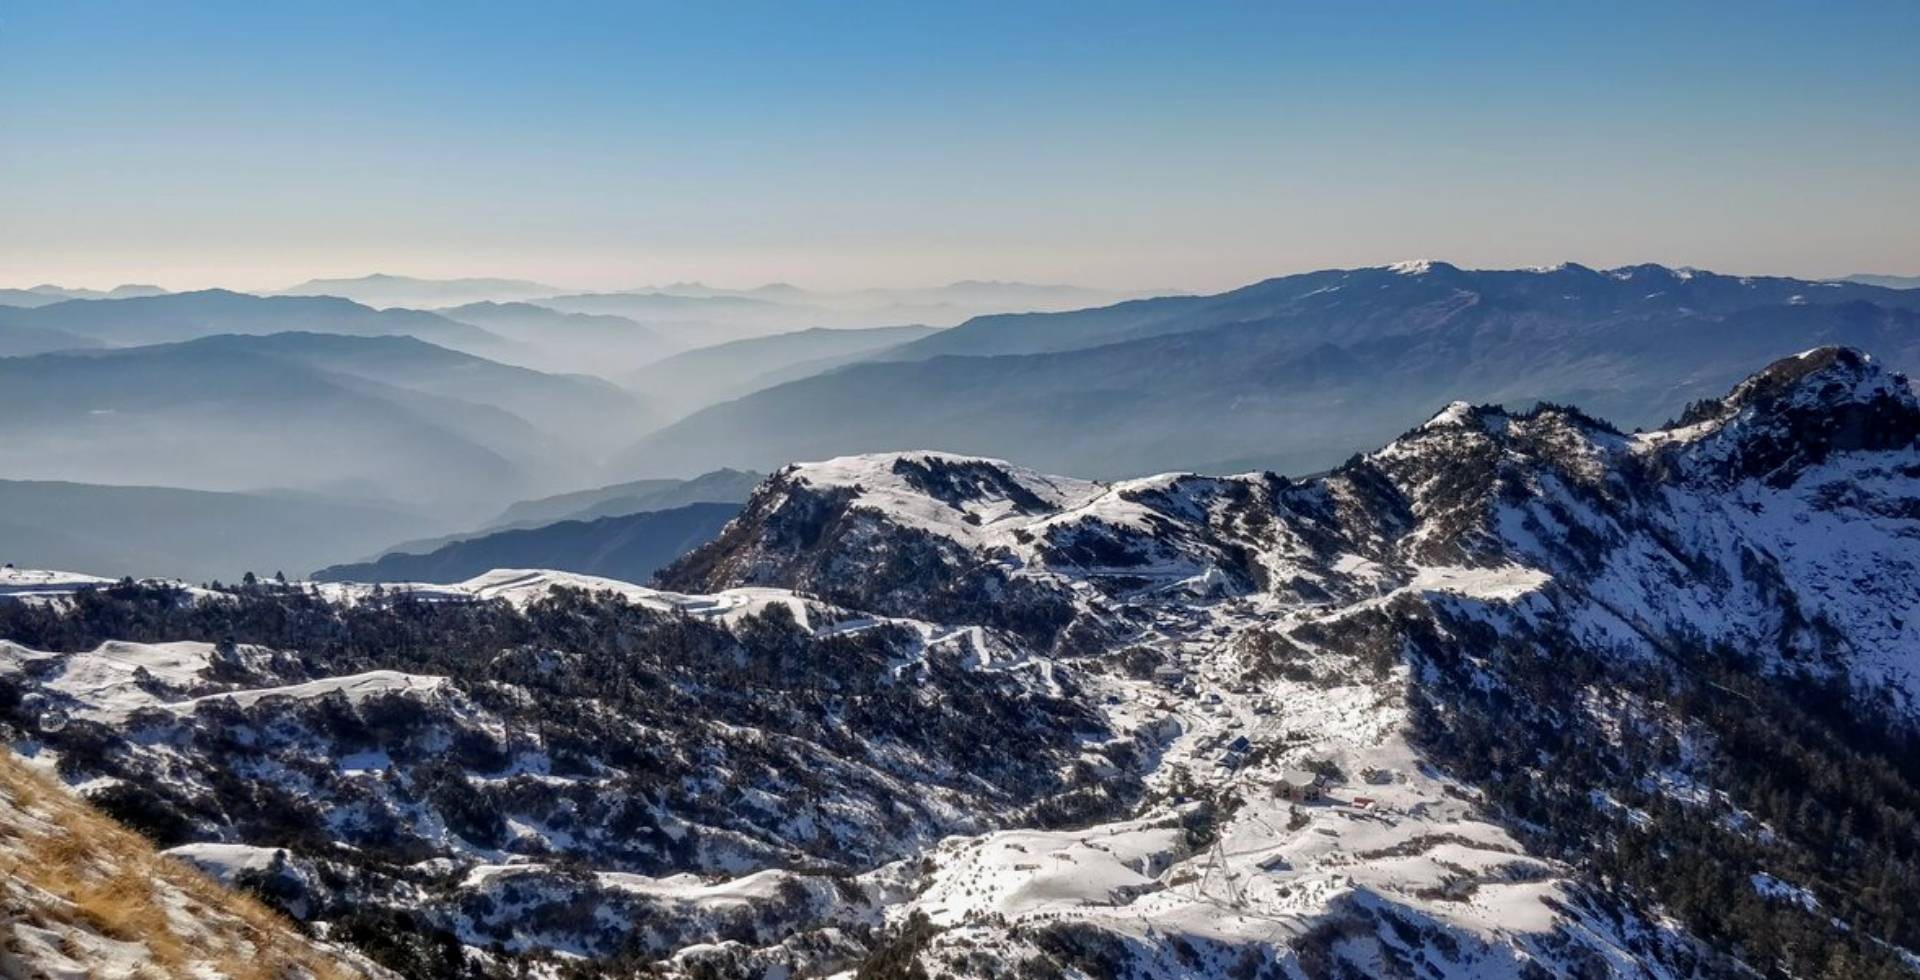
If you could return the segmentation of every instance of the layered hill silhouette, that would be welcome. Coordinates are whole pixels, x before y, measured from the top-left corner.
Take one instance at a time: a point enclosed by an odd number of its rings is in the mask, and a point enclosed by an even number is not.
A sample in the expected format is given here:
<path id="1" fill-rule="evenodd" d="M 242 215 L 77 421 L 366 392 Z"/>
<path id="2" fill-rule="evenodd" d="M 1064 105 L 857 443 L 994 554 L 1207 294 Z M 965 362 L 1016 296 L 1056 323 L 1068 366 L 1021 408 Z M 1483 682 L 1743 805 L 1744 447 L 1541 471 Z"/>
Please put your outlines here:
<path id="1" fill-rule="evenodd" d="M 599 446 L 645 427 L 644 409 L 630 396 L 606 382 L 505 366 L 407 337 L 366 337 L 291 333 L 263 336 L 215 336 L 179 343 L 0 359 L 0 465 L 11 477 L 224 490 L 278 487 L 406 503 L 437 512 L 451 524 L 485 516 L 510 501 L 588 483 Z"/>
<path id="2" fill-rule="evenodd" d="M 290 296 L 264 297 L 221 289 L 112 299 L 73 299 L 31 309 L 0 308 L 0 330 L 10 327 L 58 330 L 115 346 L 133 346 L 189 340 L 217 334 L 260 334 L 299 331 L 360 336 L 407 336 L 462 349 L 482 349 L 503 342 L 484 329 L 424 311 L 405 309 L 377 310 L 346 299 L 329 296 Z"/>
<path id="3" fill-rule="evenodd" d="M 1737 381 L 1741 366 L 1786 350 L 1841 343 L 1874 349 L 1895 369 L 1920 368 L 1920 293 L 1851 283 L 1729 276 L 1649 265 L 1601 271 L 1570 265 L 1541 270 L 1471 271 L 1434 261 L 1283 277 L 1215 296 L 1157 298 L 1068 313 L 983 317 L 860 362 L 712 406 L 646 437 L 614 460 L 614 475 L 639 476 L 731 466 L 768 467 L 783 460 L 930 445 L 1011 458 L 1045 468 L 1091 476 L 1133 475 L 1179 468 L 1317 470 L 1398 432 L 1407 416 L 1453 396 L 1478 401 L 1578 403 L 1629 426 L 1654 425 Z"/>

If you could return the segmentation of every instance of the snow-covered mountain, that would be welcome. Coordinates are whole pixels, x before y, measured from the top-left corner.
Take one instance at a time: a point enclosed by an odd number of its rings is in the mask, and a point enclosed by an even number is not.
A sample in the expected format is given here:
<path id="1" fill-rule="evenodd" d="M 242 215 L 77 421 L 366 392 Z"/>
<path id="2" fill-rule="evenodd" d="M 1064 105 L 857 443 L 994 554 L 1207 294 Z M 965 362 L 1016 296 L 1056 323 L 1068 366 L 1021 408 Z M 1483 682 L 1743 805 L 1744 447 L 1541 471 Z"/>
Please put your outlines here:
<path id="1" fill-rule="evenodd" d="M 157 840 L 411 976 L 447 976 L 459 955 L 504 976 L 515 960 L 584 956 L 572 968 L 624 976 L 644 965 L 696 975 L 1402 977 L 1906 976 L 1920 971 L 1912 882 L 1920 879 L 1920 407 L 1906 381 L 1853 349 L 1822 348 L 1776 362 L 1662 430 L 1629 436 L 1572 408 L 1451 405 L 1399 438 L 1316 479 L 1174 474 L 1107 484 L 1051 476 L 990 459 L 915 451 L 794 464 L 771 476 L 717 540 L 663 571 L 658 589 L 535 571 L 499 571 L 456 586 L 253 585 L 215 593 L 15 571 L 1 578 L 0 719 L 13 745 Z"/>

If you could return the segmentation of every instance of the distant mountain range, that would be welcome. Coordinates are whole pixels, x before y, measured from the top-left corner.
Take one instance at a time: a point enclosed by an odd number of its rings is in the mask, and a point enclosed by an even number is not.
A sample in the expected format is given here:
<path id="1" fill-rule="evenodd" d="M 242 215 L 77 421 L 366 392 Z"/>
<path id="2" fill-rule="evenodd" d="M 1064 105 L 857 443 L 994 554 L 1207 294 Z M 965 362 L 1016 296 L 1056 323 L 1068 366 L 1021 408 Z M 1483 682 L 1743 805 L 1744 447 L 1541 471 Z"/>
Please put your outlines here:
<path id="1" fill-rule="evenodd" d="M 377 310 L 337 297 L 267 297 L 218 289 L 117 299 L 75 299 L 31 309 L 0 309 L 0 335 L 10 328 L 53 330 L 120 347 L 188 340 L 216 334 L 257 334 L 302 331 L 360 336 L 407 336 L 464 350 L 482 350 L 505 343 L 500 338 L 479 327 L 418 310 Z"/>
<path id="2" fill-rule="evenodd" d="M 406 337 L 362 337 L 291 333 L 263 336 L 213 336 L 183 343 L 0 359 L 0 471 L 14 477 L 227 490 L 283 486 L 344 496 L 402 501 L 407 509 L 431 509 L 453 525 L 493 512 L 505 502 L 588 482 L 598 448 L 645 429 L 644 409 L 611 383 L 508 367 Z"/>
<path id="3" fill-rule="evenodd" d="M 79 288 L 68 288 L 50 284 L 44 284 L 26 289 L 10 288 L 0 288 L 0 306 L 33 307 L 48 305 L 70 299 L 115 299 L 162 295 L 169 291 L 157 286 L 137 284 L 120 285 L 104 291 Z"/>
<path id="4" fill-rule="evenodd" d="M 711 287 L 697 283 L 680 283 L 625 292 L 549 298 L 540 302 L 557 308 L 612 312 L 643 320 L 697 319 L 705 323 L 705 332 L 685 334 L 689 346 L 700 346 L 742 337 L 819 327 L 850 328 L 919 324 L 948 327 L 976 316 L 998 313 L 1071 310 L 1106 304 L 1154 293 L 1099 290 L 1067 285 L 1041 285 L 1013 282 L 964 281 L 930 288 L 870 289 L 840 292 L 811 290 L 783 283 L 739 290 Z"/>
<path id="5" fill-rule="evenodd" d="M 532 303 L 560 312 L 620 316 L 640 323 L 681 347 L 699 347 L 747 337 L 819 327 L 852 328 L 918 323 L 946 326 L 988 313 L 1068 310 L 1106 304 L 1151 293 L 1093 289 L 1068 285 L 966 280 L 936 287 L 839 291 L 811 290 L 779 282 L 740 290 L 690 283 L 592 292 L 563 289 L 538 282 L 509 279 L 434 279 L 378 274 L 352 279 L 315 279 L 277 292 L 282 296 L 335 296 L 382 308 L 444 309 L 482 304 Z"/>
<path id="6" fill-rule="evenodd" d="M 1846 277 L 1843 281 L 1854 283 L 1897 289 L 1920 289 L 1920 276 L 1879 275 L 1863 274 L 1859 274 Z"/>
<path id="7" fill-rule="evenodd" d="M 1571 264 L 1541 270 L 1469 271 L 1436 261 L 1286 276 L 1214 296 L 1153 298 L 1076 312 L 982 317 L 851 365 L 711 406 L 644 438 L 612 462 L 611 473 L 632 477 L 730 467 L 769 467 L 787 459 L 936 445 L 1092 476 L 1134 475 L 1178 468 L 1320 470 L 1364 445 L 1391 437 L 1405 418 L 1454 395 L 1477 401 L 1576 401 L 1633 425 L 1653 425 L 1735 381 L 1741 366 L 1786 351 L 1834 342 L 1878 349 L 1894 369 L 1920 368 L 1920 292 L 1846 283 L 1730 276 L 1649 265 L 1599 271 Z"/>
<path id="8" fill-rule="evenodd" d="M 642 323 L 682 348 L 695 348 L 746 338 L 828 325 L 847 326 L 875 325 L 871 316 L 844 314 L 807 305 L 798 305 L 745 296 L 687 296 L 656 292 L 575 293 L 542 298 L 537 305 L 564 312 L 618 316 Z"/>
<path id="9" fill-rule="evenodd" d="M 617 378 L 622 385 L 675 413 L 683 413 L 801 377 L 816 374 L 865 355 L 919 340 L 937 332 L 937 328 L 916 326 L 853 329 L 818 328 L 740 340 L 695 349 L 670 356 Z"/>
<path id="10" fill-rule="evenodd" d="M 396 553 L 419 555 L 440 550 L 448 545 L 478 538 L 502 531 L 532 529 L 564 521 L 587 521 L 678 508 L 697 503 L 742 504 L 762 478 L 761 474 L 732 470 L 719 470 L 689 479 L 651 479 L 575 491 L 515 503 L 477 529 L 390 544 L 374 554 L 381 558 Z"/>
<path id="11" fill-rule="evenodd" d="M 216 289 L 170 295 L 157 287 L 123 286 L 106 292 L 45 286 L 0 292 L 0 356 L 79 348 L 97 344 L 124 345 L 181 340 L 218 333 L 254 333 L 301 330 L 362 335 L 405 334 L 493 359 L 543 370 L 617 375 L 680 351 L 755 337 L 821 328 L 852 329 L 923 323 L 947 326 L 980 314 L 1071 309 L 1113 302 L 1135 294 L 1062 285 L 969 281 L 922 289 L 874 289 L 830 293 L 781 284 L 736 290 L 687 283 L 625 291 L 576 292 L 529 280 L 486 278 L 438 279 L 378 274 L 355 278 L 315 279 L 270 294 L 256 295 Z M 67 305 L 73 300 L 158 300 L 130 305 Z M 18 315 L 28 308 L 60 307 L 36 316 Z"/>
<path id="12" fill-rule="evenodd" d="M 422 309 L 482 302 L 508 302 L 555 295 L 567 290 L 528 280 L 493 278 L 428 279 L 377 273 L 353 278 L 313 279 L 278 291 L 273 295 L 292 296 L 330 296 L 344 298 L 375 307 L 406 307 Z"/>
<path id="13" fill-rule="evenodd" d="M 872 288 L 840 291 L 811 289 L 780 282 L 745 288 L 725 288 L 692 281 L 605 291 L 595 295 L 661 295 L 685 298 L 734 298 L 834 310 L 901 308 L 942 309 L 965 316 L 981 313 L 1078 309 L 1152 295 L 1166 295 L 1174 290 L 1110 290 L 1071 285 L 1009 281 L 965 280 L 932 287 Z M 469 277 L 443 279 L 378 273 L 358 277 L 316 278 L 281 289 L 256 293 L 263 296 L 333 296 L 380 308 L 400 307 L 429 309 L 483 302 L 508 303 L 588 293 L 531 280 L 511 278 Z M 115 299 L 165 294 L 169 291 L 155 285 L 127 284 L 102 291 L 45 284 L 28 288 L 0 288 L 0 305 L 39 306 L 67 299 Z"/>
<path id="14" fill-rule="evenodd" d="M 688 479 L 652 479 L 613 485 L 520 502 L 510 506 L 486 526 L 490 529 L 529 527 L 564 520 L 585 520 L 673 508 L 700 502 L 743 503 L 765 476 L 757 472 L 723 469 Z"/>
<path id="15" fill-rule="evenodd" d="M 553 374 L 499 363 L 404 336 L 359 338 L 317 333 L 291 332 L 254 337 L 207 338 L 197 343 L 203 348 L 215 346 L 256 352 L 289 359 L 338 376 L 348 376 L 468 404 L 502 410 L 530 422 L 557 443 L 596 452 L 618 441 L 617 432 L 636 432 L 650 427 L 651 421 L 644 406 L 614 384 L 590 376 Z"/>
<path id="16" fill-rule="evenodd" d="M 488 351 L 494 358 L 546 371 L 616 375 L 623 369 L 654 362 L 679 350 L 681 346 L 655 329 L 625 317 L 605 314 L 569 313 L 526 302 L 501 303 L 488 301 L 437 310 L 439 314 L 453 320 L 481 327 L 507 340 L 509 344 Z"/>
<path id="17" fill-rule="evenodd" d="M 940 314 L 968 316 L 991 312 L 1057 311 L 1087 308 L 1145 296 L 1166 295 L 1175 290 L 1103 290 L 1063 284 L 1038 284 L 1018 282 L 967 280 L 934 287 L 874 288 L 846 291 L 812 290 L 784 283 L 774 283 L 748 289 L 725 289 L 694 282 L 647 288 L 639 291 L 694 297 L 738 297 L 840 310 L 913 310 L 931 314 L 925 319 L 945 325 L 957 321 L 945 319 Z"/>
<path id="18" fill-rule="evenodd" d="M 593 519 L 564 521 L 536 528 L 507 530 L 452 542 L 425 553 L 389 553 L 372 562 L 329 566 L 312 574 L 320 581 L 458 583 L 497 568 L 545 568 L 630 581 L 643 583 L 669 562 L 712 540 L 741 507 L 740 503 L 695 503 L 669 509 Z"/>

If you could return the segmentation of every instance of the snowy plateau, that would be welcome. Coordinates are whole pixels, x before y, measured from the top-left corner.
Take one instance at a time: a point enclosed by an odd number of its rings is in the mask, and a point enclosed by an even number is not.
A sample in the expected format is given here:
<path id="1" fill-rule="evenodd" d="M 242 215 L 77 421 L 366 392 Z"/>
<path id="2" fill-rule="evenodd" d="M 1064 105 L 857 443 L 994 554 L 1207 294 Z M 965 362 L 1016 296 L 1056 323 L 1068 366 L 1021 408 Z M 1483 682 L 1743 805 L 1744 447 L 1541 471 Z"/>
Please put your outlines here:
<path id="1" fill-rule="evenodd" d="M 996 460 L 913 451 L 794 464 L 770 476 L 716 540 L 664 570 L 653 587 L 539 570 L 499 570 L 452 587 L 267 582 L 208 589 L 14 569 L 0 573 L 0 730 L 16 753 L 185 862 L 254 893 L 324 940 L 406 976 L 1546 978 L 1920 975 L 1920 406 L 1906 380 L 1850 348 L 1822 348 L 1777 362 L 1665 428 L 1629 435 L 1571 408 L 1451 405 L 1391 443 L 1318 477 L 1165 475 L 1105 484 L 1045 475 Z"/>

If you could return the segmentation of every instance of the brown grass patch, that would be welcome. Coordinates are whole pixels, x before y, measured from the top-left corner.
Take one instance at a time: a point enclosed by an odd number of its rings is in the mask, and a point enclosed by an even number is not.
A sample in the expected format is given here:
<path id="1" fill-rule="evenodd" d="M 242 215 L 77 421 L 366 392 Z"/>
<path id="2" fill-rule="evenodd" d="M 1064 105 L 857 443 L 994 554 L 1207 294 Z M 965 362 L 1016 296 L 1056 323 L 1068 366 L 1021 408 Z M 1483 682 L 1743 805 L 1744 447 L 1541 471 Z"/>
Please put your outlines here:
<path id="1" fill-rule="evenodd" d="M 160 856 L 145 839 L 111 820 L 14 757 L 10 751 L 0 750 L 0 837 L 11 853 L 0 857 L 0 892 L 12 891 L 15 882 L 56 898 L 34 909 L 43 926 L 57 924 L 146 947 L 153 977 L 192 977 L 194 965 L 207 965 L 235 980 L 306 978 L 341 980 L 366 976 L 361 970 L 341 963 L 298 933 L 291 924 L 252 897 L 231 891 L 189 865 Z M 177 922 L 167 909 L 171 900 L 191 921 Z"/>

